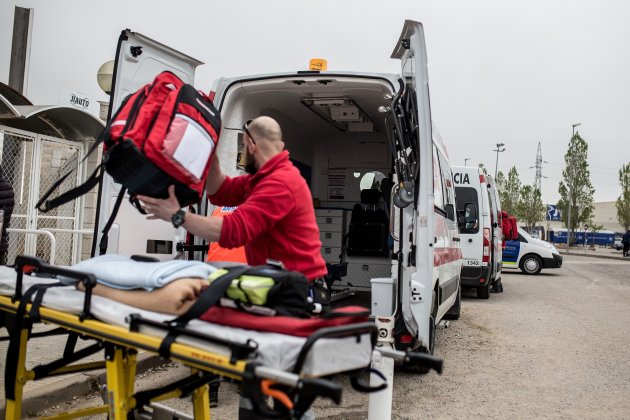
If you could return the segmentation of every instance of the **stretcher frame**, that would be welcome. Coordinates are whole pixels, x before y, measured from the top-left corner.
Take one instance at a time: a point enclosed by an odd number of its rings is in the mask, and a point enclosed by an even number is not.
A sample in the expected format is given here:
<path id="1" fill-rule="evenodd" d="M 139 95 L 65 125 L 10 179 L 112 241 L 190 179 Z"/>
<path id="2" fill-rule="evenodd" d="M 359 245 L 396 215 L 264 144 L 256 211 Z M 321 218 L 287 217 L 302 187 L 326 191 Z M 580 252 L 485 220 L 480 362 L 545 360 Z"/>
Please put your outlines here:
<path id="1" fill-rule="evenodd" d="M 255 343 L 243 343 L 231 342 L 182 329 L 176 334 L 191 334 L 226 346 L 231 350 L 228 356 L 174 341 L 168 348 L 169 360 L 177 361 L 191 368 L 190 376 L 165 387 L 134 393 L 138 350 L 163 355 L 163 338 L 137 332 L 132 328 L 128 329 L 91 318 L 90 311 L 91 288 L 97 283 L 93 275 L 51 266 L 36 257 L 18 256 L 16 260 L 17 281 L 14 297 L 0 296 L 0 310 L 16 320 L 10 331 L 10 340 L 5 373 L 6 396 L 5 419 L 19 419 L 22 413 L 22 401 L 24 386 L 28 381 L 66 374 L 106 368 L 107 404 L 74 411 L 46 418 L 68 419 L 108 412 L 110 419 L 132 418 L 134 409 L 169 398 L 192 396 L 194 419 L 210 419 L 208 385 L 218 374 L 241 382 L 241 395 L 252 400 L 256 414 L 298 419 L 317 397 L 329 398 L 339 404 L 341 400 L 342 387 L 326 378 L 307 377 L 300 372 L 304 360 L 315 342 L 322 338 L 364 337 L 368 333 L 373 349 L 376 342 L 377 329 L 373 323 L 367 322 L 320 329 L 310 336 L 303 345 L 293 372 L 266 367 L 249 357 L 256 349 Z M 40 275 L 53 277 L 60 275 L 82 282 L 86 289 L 83 311 L 77 315 L 40 306 L 44 291 L 32 291 L 32 296 L 22 295 L 22 275 L 33 271 Z M 62 333 L 69 334 L 62 358 L 29 370 L 25 367 L 27 346 L 30 339 Z M 40 334 L 32 333 L 32 325 L 41 322 L 58 326 L 55 330 Z M 78 351 L 73 350 L 79 336 L 97 340 L 95 344 Z M 75 363 L 104 349 L 105 360 L 100 362 Z M 263 401 L 270 395 L 284 407 L 280 412 L 271 410 Z M 151 323 L 148 319 L 134 322 Z M 50 284 L 41 289 L 56 286 Z"/>

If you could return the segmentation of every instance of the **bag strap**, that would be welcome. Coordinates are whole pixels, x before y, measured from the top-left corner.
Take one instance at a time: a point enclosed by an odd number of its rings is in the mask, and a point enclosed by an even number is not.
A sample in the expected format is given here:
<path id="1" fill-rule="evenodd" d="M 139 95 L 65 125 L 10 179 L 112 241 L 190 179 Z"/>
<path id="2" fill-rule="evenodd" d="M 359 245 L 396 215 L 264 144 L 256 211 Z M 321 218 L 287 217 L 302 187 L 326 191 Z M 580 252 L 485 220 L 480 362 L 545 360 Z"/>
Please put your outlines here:
<path id="1" fill-rule="evenodd" d="M 74 188 L 69 190 L 55 198 L 47 200 L 50 195 L 63 183 L 72 172 L 71 170 L 55 182 L 36 204 L 36 208 L 41 212 L 45 213 L 63 204 L 73 200 L 87 193 L 99 183 L 103 175 L 103 165 L 101 162 L 87 180 L 82 184 Z"/>
<path id="2" fill-rule="evenodd" d="M 55 182 L 37 202 L 36 207 L 39 211 L 45 213 L 88 192 L 99 183 L 104 174 L 103 169 L 103 160 L 86 181 L 82 184 L 70 190 L 51 200 L 47 200 L 50 195 L 62 184 L 73 171 L 72 169 Z M 86 154 L 81 160 L 79 164 L 86 160 L 91 154 L 97 150 L 101 143 L 105 142 L 108 145 L 110 145 L 106 139 L 111 127 L 111 120 L 99 135 Z"/>
<path id="3" fill-rule="evenodd" d="M 191 319 L 197 318 L 217 303 L 228 289 L 232 281 L 247 271 L 251 267 L 245 266 L 239 266 L 235 267 L 225 268 L 228 272 L 217 278 L 211 283 L 187 312 L 166 323 L 172 326 L 181 327 L 185 326 Z M 158 352 L 163 358 L 170 358 L 170 348 L 180 333 L 174 330 L 170 330 L 161 342 Z"/>
<path id="4" fill-rule="evenodd" d="M 187 312 L 169 322 L 171 323 L 184 324 L 193 319 L 197 318 L 213 306 L 218 303 L 220 299 L 228 289 L 232 281 L 248 271 L 251 268 L 247 266 L 239 266 L 227 268 L 228 272 L 219 277 L 212 282 L 200 296 Z"/>
<path id="5" fill-rule="evenodd" d="M 102 235 L 101 240 L 99 243 L 99 255 L 103 255 L 106 253 L 108 245 L 108 233 L 115 220 L 116 216 L 118 212 L 127 189 L 123 186 L 120 191 L 116 201 L 114 205 L 110 216 L 107 222 L 102 231 Z"/>

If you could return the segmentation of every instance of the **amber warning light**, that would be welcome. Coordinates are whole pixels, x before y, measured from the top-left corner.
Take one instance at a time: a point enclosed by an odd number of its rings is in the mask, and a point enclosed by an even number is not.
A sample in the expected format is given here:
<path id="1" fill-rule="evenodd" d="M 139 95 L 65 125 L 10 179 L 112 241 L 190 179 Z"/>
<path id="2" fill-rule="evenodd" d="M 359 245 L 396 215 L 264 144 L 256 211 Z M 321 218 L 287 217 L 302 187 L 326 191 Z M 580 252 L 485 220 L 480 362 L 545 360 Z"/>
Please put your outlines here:
<path id="1" fill-rule="evenodd" d="M 327 70 L 327 60 L 318 58 L 314 58 L 310 60 L 309 65 L 309 70 L 314 71 L 323 71 Z"/>

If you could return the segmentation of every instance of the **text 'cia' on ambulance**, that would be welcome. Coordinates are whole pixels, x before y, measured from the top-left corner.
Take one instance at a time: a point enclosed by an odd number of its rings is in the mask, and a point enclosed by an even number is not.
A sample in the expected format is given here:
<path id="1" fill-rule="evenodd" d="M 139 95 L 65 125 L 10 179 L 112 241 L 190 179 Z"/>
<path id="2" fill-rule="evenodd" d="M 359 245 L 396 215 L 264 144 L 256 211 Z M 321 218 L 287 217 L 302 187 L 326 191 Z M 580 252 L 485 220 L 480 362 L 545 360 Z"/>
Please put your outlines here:
<path id="1" fill-rule="evenodd" d="M 520 268 L 525 274 L 537 274 L 544 268 L 559 268 L 562 266 L 563 258 L 552 244 L 532 237 L 520 227 L 518 229 L 518 240 L 512 240 L 506 241 L 506 245 L 503 251 L 503 268 Z"/>

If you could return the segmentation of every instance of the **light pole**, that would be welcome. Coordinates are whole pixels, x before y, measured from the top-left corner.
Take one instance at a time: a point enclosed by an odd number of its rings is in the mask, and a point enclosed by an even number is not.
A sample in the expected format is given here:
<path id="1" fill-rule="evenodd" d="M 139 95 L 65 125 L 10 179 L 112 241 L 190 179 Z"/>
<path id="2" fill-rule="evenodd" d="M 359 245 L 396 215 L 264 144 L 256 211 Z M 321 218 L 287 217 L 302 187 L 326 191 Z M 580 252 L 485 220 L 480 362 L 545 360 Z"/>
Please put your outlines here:
<path id="1" fill-rule="evenodd" d="M 573 137 L 575 134 L 575 129 L 576 127 L 581 125 L 581 123 L 574 123 L 576 124 L 572 124 L 573 133 Z"/>
<path id="2" fill-rule="evenodd" d="M 568 203 L 567 226 L 567 252 L 569 251 L 570 245 L 571 221 L 572 195 L 573 173 L 574 168 L 572 162 L 567 162 L 569 166 L 567 171 L 569 175 L 568 185 L 569 191 Z M 572 139 L 575 135 L 575 128 L 581 125 L 581 123 L 572 124 L 572 130 L 573 132 Z"/>
<path id="3" fill-rule="evenodd" d="M 471 159 L 470 158 L 466 158 L 464 159 L 465 161 L 465 165 L 463 166 L 467 166 L 467 161 Z"/>
<path id="4" fill-rule="evenodd" d="M 506 145 L 503 143 L 498 143 L 496 144 L 497 148 L 492 150 L 497 152 L 495 168 L 495 180 L 496 180 L 498 172 L 498 163 L 499 153 L 504 151 L 507 149 L 506 148 L 502 146 Z M 501 147 L 503 147 L 502 150 Z"/>

